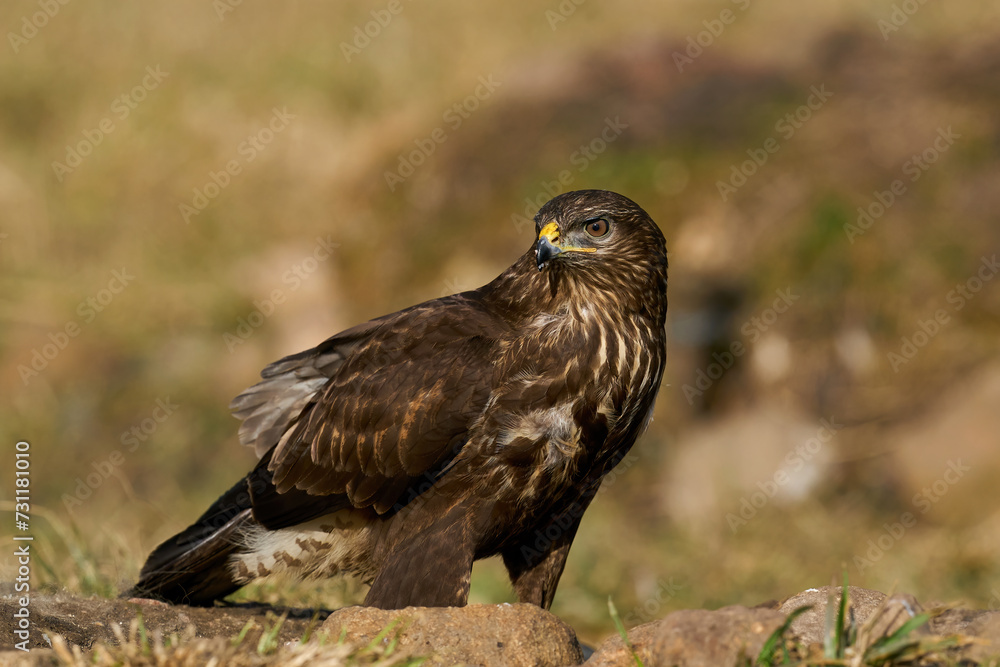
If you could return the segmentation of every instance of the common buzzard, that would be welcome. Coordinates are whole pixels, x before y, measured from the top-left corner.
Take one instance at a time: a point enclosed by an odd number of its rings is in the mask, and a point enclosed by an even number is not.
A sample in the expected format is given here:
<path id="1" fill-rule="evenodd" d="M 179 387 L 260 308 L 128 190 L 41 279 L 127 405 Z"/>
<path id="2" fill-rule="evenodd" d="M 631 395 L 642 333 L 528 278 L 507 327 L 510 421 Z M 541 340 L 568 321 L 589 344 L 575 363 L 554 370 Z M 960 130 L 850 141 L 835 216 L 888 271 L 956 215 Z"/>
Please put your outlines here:
<path id="1" fill-rule="evenodd" d="M 519 600 L 549 608 L 583 514 L 606 474 L 628 451 L 649 422 L 664 368 L 667 264 L 664 236 L 636 203 L 611 191 L 587 190 L 563 194 L 546 203 L 535 216 L 536 236 L 529 250 L 493 281 L 478 289 L 429 301 L 341 332 L 312 349 L 279 360 L 262 370 L 262 381 L 239 395 L 229 406 L 240 420 L 239 441 L 254 448 L 260 462 L 191 526 L 154 549 L 129 595 L 197 605 L 211 604 L 257 578 L 285 570 L 305 577 L 351 572 L 372 584 L 363 604 L 388 609 L 409 606 L 460 606 L 466 604 L 474 560 L 501 554 Z"/>

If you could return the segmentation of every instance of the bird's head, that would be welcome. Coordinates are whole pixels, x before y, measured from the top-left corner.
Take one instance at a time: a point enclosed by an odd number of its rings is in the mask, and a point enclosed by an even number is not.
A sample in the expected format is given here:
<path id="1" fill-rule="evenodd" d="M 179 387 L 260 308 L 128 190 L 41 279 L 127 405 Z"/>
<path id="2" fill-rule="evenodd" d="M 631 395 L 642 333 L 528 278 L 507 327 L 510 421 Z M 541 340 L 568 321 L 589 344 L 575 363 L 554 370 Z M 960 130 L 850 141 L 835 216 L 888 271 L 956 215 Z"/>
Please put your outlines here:
<path id="1" fill-rule="evenodd" d="M 536 227 L 535 258 L 538 270 L 555 273 L 566 272 L 598 281 L 616 275 L 626 280 L 629 274 L 639 271 L 658 273 L 661 269 L 664 276 L 666 269 L 665 241 L 659 229 L 644 210 L 631 200 L 614 192 L 599 190 L 584 190 L 566 193 L 553 198 L 541 208 L 535 218 Z"/>
<path id="2" fill-rule="evenodd" d="M 572 311 L 580 314 L 600 312 L 609 317 L 649 316 L 662 323 L 666 313 L 667 255 L 663 234 L 644 210 L 631 200 L 614 192 L 599 190 L 580 190 L 559 195 L 542 206 L 535 217 L 535 238 L 527 252 L 492 282 L 485 286 L 481 295 L 513 320 L 534 320 L 540 312 L 554 314 Z"/>

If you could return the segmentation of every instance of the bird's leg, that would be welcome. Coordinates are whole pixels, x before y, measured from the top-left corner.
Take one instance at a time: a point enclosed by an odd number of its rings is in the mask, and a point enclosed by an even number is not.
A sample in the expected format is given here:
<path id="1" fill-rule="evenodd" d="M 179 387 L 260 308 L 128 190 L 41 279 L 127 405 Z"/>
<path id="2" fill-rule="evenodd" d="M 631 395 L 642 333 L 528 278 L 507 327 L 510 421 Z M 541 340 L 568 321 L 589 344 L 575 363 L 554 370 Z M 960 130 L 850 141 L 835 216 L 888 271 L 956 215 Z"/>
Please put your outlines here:
<path id="1" fill-rule="evenodd" d="M 589 504 L 591 498 L 582 498 L 562 511 L 552 515 L 547 523 L 525 535 L 521 541 L 502 550 L 503 559 L 519 601 L 534 604 L 546 609 L 550 608 L 574 538 L 584 511 Z"/>
<path id="2" fill-rule="evenodd" d="M 363 604 L 384 609 L 398 609 L 410 606 L 439 607 L 466 606 L 468 598 L 474 554 L 474 548 L 468 518 L 461 507 L 454 507 L 413 534 L 412 530 L 426 519 L 435 516 L 431 502 L 421 516 L 414 514 L 397 523 L 398 532 L 385 542 L 390 546 L 380 554 L 382 563 Z"/>
<path id="3" fill-rule="evenodd" d="M 519 602 L 534 604 L 545 609 L 550 609 L 557 585 L 563 571 L 569 551 L 570 544 L 565 544 L 547 552 L 537 561 L 526 561 L 516 548 L 503 551 L 503 559 L 508 571 Z M 525 545 L 530 550 L 531 546 Z"/>

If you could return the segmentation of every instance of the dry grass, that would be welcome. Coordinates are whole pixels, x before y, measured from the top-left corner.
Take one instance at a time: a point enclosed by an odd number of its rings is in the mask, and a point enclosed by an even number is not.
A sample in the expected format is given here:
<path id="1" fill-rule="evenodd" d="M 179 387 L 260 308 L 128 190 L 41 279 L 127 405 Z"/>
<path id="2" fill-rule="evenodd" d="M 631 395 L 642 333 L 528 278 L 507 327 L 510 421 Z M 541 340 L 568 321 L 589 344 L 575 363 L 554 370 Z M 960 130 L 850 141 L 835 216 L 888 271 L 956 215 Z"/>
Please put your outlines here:
<path id="1" fill-rule="evenodd" d="M 53 649 L 61 665 L 69 667 L 86 667 L 92 665 L 103 667 L 173 667 L 201 665 L 226 665 L 236 667 L 260 667 L 277 666 L 299 667 L 318 665 L 322 667 L 416 667 L 427 659 L 397 652 L 391 628 L 376 637 L 369 645 L 358 647 L 344 642 L 343 637 L 335 642 L 323 634 L 280 646 L 275 639 L 280 622 L 262 636 L 256 646 L 248 646 L 244 640 L 246 629 L 238 636 L 231 638 L 217 637 L 211 638 L 195 637 L 193 627 L 183 636 L 162 637 L 159 632 L 147 633 L 140 617 L 132 621 L 127 633 L 116 624 L 113 628 L 117 641 L 113 644 L 99 643 L 86 653 L 57 635 L 53 638 Z"/>

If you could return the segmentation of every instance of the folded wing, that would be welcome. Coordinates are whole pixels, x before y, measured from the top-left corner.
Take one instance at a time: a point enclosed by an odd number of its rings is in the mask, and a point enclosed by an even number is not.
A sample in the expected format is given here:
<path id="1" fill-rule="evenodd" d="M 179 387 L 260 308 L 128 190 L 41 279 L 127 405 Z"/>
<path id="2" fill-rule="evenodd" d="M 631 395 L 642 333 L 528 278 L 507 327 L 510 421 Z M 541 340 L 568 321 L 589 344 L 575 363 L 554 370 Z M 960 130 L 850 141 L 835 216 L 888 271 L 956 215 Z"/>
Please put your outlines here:
<path id="1" fill-rule="evenodd" d="M 487 311 L 468 293 L 434 300 L 342 332 L 313 349 L 275 362 L 262 371 L 262 381 L 236 397 L 230 407 L 241 420 L 240 441 L 254 448 L 272 478 L 270 484 L 252 491 L 255 518 L 270 529 L 288 526 L 343 507 L 373 508 L 382 515 L 397 506 L 411 487 L 432 482 L 448 469 L 465 444 L 470 425 L 482 412 L 491 394 L 494 350 L 498 337 L 505 333 L 505 324 Z"/>

